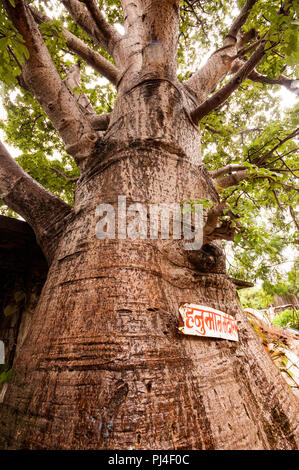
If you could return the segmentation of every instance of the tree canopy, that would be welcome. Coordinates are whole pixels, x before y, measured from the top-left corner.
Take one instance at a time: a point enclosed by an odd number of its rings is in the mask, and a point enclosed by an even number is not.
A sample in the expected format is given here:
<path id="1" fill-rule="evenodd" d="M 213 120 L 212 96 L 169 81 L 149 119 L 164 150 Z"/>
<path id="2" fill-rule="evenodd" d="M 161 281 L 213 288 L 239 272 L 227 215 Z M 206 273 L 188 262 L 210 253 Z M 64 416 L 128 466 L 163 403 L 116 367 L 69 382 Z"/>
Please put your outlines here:
<path id="1" fill-rule="evenodd" d="M 185 0 L 180 2 L 180 26 L 178 53 L 178 81 L 192 84 L 196 79 L 196 72 L 210 62 L 227 47 L 225 41 L 242 27 L 242 38 L 235 53 L 233 69 L 221 74 L 208 91 L 206 100 L 195 109 L 192 116 L 202 130 L 203 161 L 219 192 L 221 200 L 221 211 L 217 212 L 223 227 L 230 227 L 222 236 L 231 251 L 229 271 L 234 277 L 245 279 L 266 279 L 273 282 L 279 279 L 281 263 L 285 262 L 285 248 L 295 248 L 298 241 L 298 188 L 296 184 L 299 170 L 298 151 L 298 103 L 296 105 L 299 49 L 298 40 L 298 0 L 221 1 Z M 25 40 L 8 12 L 16 6 L 15 0 L 7 0 L 0 7 L 0 74 L 2 103 L 7 116 L 0 124 L 7 144 L 20 150 L 17 161 L 35 180 L 68 203 L 72 205 L 74 185 L 81 172 L 49 118 L 24 82 L 21 71 L 30 54 Z M 119 35 L 123 34 L 123 14 L 121 2 L 108 0 L 97 2 L 87 0 L 80 4 L 76 1 L 35 0 L 28 2 L 29 11 L 38 27 L 58 73 L 74 95 L 80 109 L 91 115 L 109 116 L 115 101 L 118 79 L 114 62 L 108 43 L 93 36 L 86 24 L 74 21 L 75 15 L 72 7 L 77 3 L 87 10 L 101 11 L 100 22 L 104 19 L 107 32 L 112 24 Z M 293 106 L 283 108 L 281 89 L 293 98 Z M 1 214 L 15 215 L 2 203 Z M 205 210 L 216 213 L 215 208 L 207 202 Z M 101 121 L 96 130 L 100 131 L 106 127 Z M 244 22 L 239 12 L 245 12 Z"/>

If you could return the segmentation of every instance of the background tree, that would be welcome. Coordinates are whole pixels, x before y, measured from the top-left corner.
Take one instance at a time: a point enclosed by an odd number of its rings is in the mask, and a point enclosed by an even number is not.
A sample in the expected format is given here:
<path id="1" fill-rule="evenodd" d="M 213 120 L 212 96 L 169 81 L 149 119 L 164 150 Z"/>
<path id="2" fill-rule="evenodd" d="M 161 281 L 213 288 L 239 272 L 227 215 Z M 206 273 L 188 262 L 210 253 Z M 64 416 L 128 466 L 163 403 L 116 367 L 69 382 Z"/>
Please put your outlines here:
<path id="1" fill-rule="evenodd" d="M 14 143 L 22 152 L 16 163 L 1 143 L 0 176 L 0 196 L 5 204 L 29 222 L 50 265 L 49 274 L 28 335 L 15 364 L 11 383 L 1 410 L 1 444 L 7 448 L 296 448 L 298 437 L 295 400 L 280 377 L 242 314 L 232 282 L 226 274 L 222 240 L 235 242 L 236 267 L 232 267 L 233 274 L 246 276 L 257 255 L 260 260 L 252 276 L 269 276 L 269 263 L 275 264 L 284 245 L 294 242 L 297 223 L 295 205 L 298 190 L 295 185 L 298 120 L 295 109 L 282 116 L 278 103 L 269 86 L 285 87 L 297 95 L 294 71 L 298 46 L 296 39 L 297 1 L 249 1 L 239 3 L 166 0 L 84 2 L 64 0 L 60 3 L 2 0 L 0 42 L 4 102 L 9 118 L 2 125 L 9 143 Z M 200 201 L 205 205 L 204 247 L 198 252 L 186 252 L 179 240 L 96 240 L 96 206 L 101 202 L 117 203 L 117 196 L 124 194 L 130 202 L 154 203 Z M 208 304 L 237 316 L 240 340 L 237 344 L 177 336 L 178 305 L 185 301 Z M 271 226 L 256 223 L 257 216 L 270 215 Z M 197 66 L 210 47 L 217 49 Z"/>

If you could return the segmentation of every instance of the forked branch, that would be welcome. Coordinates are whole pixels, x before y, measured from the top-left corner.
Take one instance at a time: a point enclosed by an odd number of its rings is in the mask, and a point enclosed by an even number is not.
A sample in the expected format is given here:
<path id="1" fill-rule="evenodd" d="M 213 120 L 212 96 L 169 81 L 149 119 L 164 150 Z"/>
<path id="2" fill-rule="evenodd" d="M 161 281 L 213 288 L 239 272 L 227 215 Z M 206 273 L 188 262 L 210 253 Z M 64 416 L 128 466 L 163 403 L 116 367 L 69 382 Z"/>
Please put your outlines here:
<path id="1" fill-rule="evenodd" d="M 241 164 L 230 164 L 215 170 L 209 171 L 209 176 L 214 179 L 217 191 L 220 192 L 229 187 L 238 185 L 242 181 L 250 179 L 256 179 L 267 178 L 269 181 L 285 187 L 284 188 L 299 191 L 296 186 L 276 180 L 269 174 L 265 174 L 265 175 L 248 171 L 248 167 Z M 258 154 L 250 163 L 255 165 L 257 169 L 263 167 L 274 173 L 289 172 L 293 177 L 297 177 L 295 173 L 299 169 L 295 168 L 291 168 L 284 160 L 284 157 L 298 150 L 298 148 L 294 148 L 270 161 L 268 160 L 278 148 L 295 137 L 299 134 L 299 128 L 297 128 L 281 139 L 277 139 L 280 141 L 269 150 L 261 155 Z M 285 168 L 275 168 L 270 166 L 279 159 Z"/>
<path id="2" fill-rule="evenodd" d="M 62 28 L 62 32 L 65 38 L 68 49 L 72 52 L 76 54 L 81 58 L 97 72 L 102 75 L 115 85 L 117 84 L 119 73 L 118 69 L 110 62 L 106 59 L 100 54 L 91 48 L 80 39 L 65 28 Z M 43 14 L 34 7 L 30 6 L 30 10 L 35 20 L 38 24 L 47 23 L 53 20 Z"/>
<path id="3" fill-rule="evenodd" d="M 202 118 L 208 114 L 213 110 L 225 102 L 228 98 L 240 85 L 244 81 L 260 60 L 261 60 L 265 53 L 264 48 L 264 44 L 263 41 L 257 49 L 248 60 L 242 67 L 234 76 L 230 81 L 198 107 L 190 114 L 195 123 L 198 123 Z"/>
<path id="4" fill-rule="evenodd" d="M 279 141 L 276 145 L 267 152 L 260 157 L 256 157 L 252 162 L 253 163 L 260 167 L 264 165 L 267 159 L 272 156 L 275 151 L 282 145 L 288 141 L 296 137 L 299 133 L 299 127 L 298 127 L 282 139 L 278 139 Z M 270 163 L 273 163 L 273 159 L 272 162 Z"/>
<path id="5" fill-rule="evenodd" d="M 217 85 L 230 71 L 233 63 L 240 51 L 249 41 L 255 37 L 256 33 L 254 29 L 252 29 L 242 36 L 241 29 L 248 17 L 252 8 L 257 0 L 247 0 L 240 13 L 229 29 L 221 48 L 217 50 L 211 55 L 206 64 L 202 67 L 188 80 L 183 84 L 195 95 L 199 102 L 203 102 L 206 97 L 215 89 Z"/>
<path id="6" fill-rule="evenodd" d="M 85 0 L 86 7 L 78 0 L 61 0 L 64 5 L 74 20 L 93 41 L 96 44 L 100 46 L 104 49 L 115 59 L 114 50 L 116 45 L 121 39 L 120 35 L 113 26 L 109 25 L 102 13 L 98 8 L 93 0 Z"/>

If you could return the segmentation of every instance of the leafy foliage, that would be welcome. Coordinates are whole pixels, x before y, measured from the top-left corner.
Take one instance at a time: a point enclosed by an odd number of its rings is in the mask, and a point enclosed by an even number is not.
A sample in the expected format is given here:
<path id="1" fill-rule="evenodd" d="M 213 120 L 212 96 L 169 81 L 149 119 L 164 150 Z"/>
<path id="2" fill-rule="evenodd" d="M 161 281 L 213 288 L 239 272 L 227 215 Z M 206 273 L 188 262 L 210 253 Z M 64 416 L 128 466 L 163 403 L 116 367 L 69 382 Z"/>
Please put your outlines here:
<path id="1" fill-rule="evenodd" d="M 9 382 L 12 374 L 12 369 L 8 369 L 8 368 L 7 364 L 3 364 L 1 365 L 0 366 L 0 393 L 3 386 L 6 382 Z"/>
<path id="2" fill-rule="evenodd" d="M 28 59 L 29 55 L 28 51 L 24 43 L 22 36 L 16 31 L 11 22 L 6 15 L 3 7 L 1 3 L 0 8 L 0 55 L 1 59 L 0 72 L 0 82 L 5 82 L 10 88 L 16 85 L 17 81 L 17 77 L 20 73 L 21 67 L 24 63 L 25 59 Z"/>
<path id="3" fill-rule="evenodd" d="M 228 164 L 241 164 L 246 167 L 249 178 L 223 191 L 222 196 L 226 201 L 229 209 L 235 214 L 241 227 L 236 235 L 234 244 L 231 248 L 234 261 L 230 267 L 230 273 L 235 277 L 245 279 L 278 279 L 280 263 L 285 263 L 284 248 L 294 249 L 298 243 L 298 233 L 293 218 L 298 219 L 298 194 L 297 183 L 299 163 L 298 154 L 298 143 L 295 138 L 285 141 L 272 155 L 271 150 L 291 133 L 298 125 L 298 104 L 284 113 L 281 112 L 279 99 L 273 97 L 265 87 L 260 84 L 254 85 L 247 83 L 227 102 L 226 109 L 213 112 L 202 121 L 204 161 L 209 169 L 219 168 Z M 257 159 L 269 154 L 262 166 L 257 166 Z"/>
<path id="4" fill-rule="evenodd" d="M 254 288 L 242 289 L 239 293 L 239 297 L 243 307 L 246 308 L 251 308 L 261 310 L 269 307 L 273 301 L 273 296 L 268 294 L 263 288 L 253 287 Z"/>
<path id="5" fill-rule="evenodd" d="M 292 296 L 298 297 L 299 293 L 299 278 L 297 274 L 298 267 L 295 262 L 293 267 L 290 271 L 283 275 L 280 274 L 280 280 L 274 284 L 267 279 L 263 282 L 262 287 L 257 287 L 242 289 L 239 293 L 240 300 L 244 308 L 265 309 L 269 308 L 274 303 L 274 296 L 277 295 L 281 297 Z"/>

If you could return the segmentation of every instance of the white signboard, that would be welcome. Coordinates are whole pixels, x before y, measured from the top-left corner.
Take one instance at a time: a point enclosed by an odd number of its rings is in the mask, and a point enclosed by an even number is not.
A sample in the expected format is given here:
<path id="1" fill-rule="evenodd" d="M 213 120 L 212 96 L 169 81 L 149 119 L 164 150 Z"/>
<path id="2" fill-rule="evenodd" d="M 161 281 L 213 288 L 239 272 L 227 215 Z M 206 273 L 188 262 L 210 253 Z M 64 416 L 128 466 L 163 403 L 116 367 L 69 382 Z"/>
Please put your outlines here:
<path id="1" fill-rule="evenodd" d="M 211 337 L 227 339 L 233 341 L 238 341 L 237 322 L 233 317 L 223 312 L 206 306 L 191 304 L 182 304 L 179 309 L 182 319 L 179 326 L 179 330 L 182 334 L 199 336 L 204 337 Z"/>
<path id="2" fill-rule="evenodd" d="M 0 340 L 0 365 L 5 363 L 5 349 L 4 342 Z"/>

